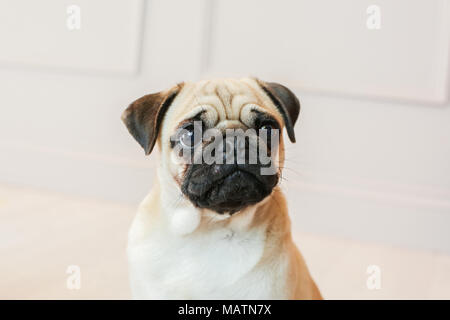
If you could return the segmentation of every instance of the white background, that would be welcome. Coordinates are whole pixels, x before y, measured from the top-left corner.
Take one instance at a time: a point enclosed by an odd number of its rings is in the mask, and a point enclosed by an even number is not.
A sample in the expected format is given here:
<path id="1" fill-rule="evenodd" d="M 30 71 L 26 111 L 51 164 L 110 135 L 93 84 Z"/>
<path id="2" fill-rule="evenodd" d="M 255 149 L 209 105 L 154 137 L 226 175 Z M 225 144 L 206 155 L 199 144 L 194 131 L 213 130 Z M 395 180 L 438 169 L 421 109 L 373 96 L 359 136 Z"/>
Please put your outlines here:
<path id="1" fill-rule="evenodd" d="M 157 154 L 146 157 L 120 121 L 120 115 L 130 102 L 142 95 L 164 89 L 180 81 L 219 76 L 258 76 L 264 80 L 281 82 L 296 91 L 302 105 L 299 123 L 296 127 L 297 144 L 287 143 L 285 180 L 282 184 L 287 196 L 294 229 L 298 230 L 450 252 L 450 111 L 448 99 L 449 2 L 445 0 L 343 1 L 244 1 L 230 0 L 76 1 L 42 0 L 38 2 L 2 0 L 0 4 L 0 182 L 45 188 L 62 192 L 137 204 L 151 188 Z M 69 31 L 66 26 L 66 6 L 77 3 L 81 8 L 81 30 Z M 370 30 L 366 28 L 367 6 L 377 4 L 381 9 L 381 30 Z"/>

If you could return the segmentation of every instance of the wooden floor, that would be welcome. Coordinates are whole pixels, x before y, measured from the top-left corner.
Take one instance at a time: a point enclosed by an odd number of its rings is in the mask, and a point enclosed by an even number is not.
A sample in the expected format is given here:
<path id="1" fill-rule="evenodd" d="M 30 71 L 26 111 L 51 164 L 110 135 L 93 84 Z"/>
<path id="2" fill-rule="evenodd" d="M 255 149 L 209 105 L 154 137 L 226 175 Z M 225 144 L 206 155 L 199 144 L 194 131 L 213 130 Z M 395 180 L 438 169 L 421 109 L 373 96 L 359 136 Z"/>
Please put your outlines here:
<path id="1" fill-rule="evenodd" d="M 125 252 L 127 230 L 134 213 L 134 207 L 25 188 L 0 185 L 0 299 L 127 299 L 131 297 L 128 285 Z M 294 232 L 295 238 L 325 299 L 450 299 L 450 256 L 436 253 L 410 250 L 316 235 Z M 378 265 L 381 271 L 381 289 L 368 290 L 366 282 L 369 276 L 366 272 L 369 265 Z M 69 265 L 79 266 L 81 271 L 81 289 L 68 289 L 66 284 L 69 276 L 66 272 Z"/>

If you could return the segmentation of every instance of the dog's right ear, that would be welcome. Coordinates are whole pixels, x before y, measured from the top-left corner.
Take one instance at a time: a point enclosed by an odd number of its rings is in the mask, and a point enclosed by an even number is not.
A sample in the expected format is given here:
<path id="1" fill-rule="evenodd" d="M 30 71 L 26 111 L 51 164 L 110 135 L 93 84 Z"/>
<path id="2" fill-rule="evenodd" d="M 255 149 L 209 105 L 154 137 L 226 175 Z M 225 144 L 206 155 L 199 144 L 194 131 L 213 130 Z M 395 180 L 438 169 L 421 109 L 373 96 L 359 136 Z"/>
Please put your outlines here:
<path id="1" fill-rule="evenodd" d="M 122 114 L 121 118 L 130 133 L 145 151 L 146 155 L 150 154 L 157 140 L 160 127 L 165 114 L 179 92 L 181 91 L 183 84 L 181 83 L 170 89 L 171 90 L 146 95 L 133 102 Z"/>
<path id="2" fill-rule="evenodd" d="M 299 114 L 300 110 L 300 103 L 298 99 L 292 91 L 286 87 L 278 83 L 270 82 L 266 82 L 256 79 L 256 80 L 260 86 L 269 97 L 281 113 L 283 117 L 286 126 L 287 132 L 291 142 L 295 143 L 295 137 L 294 126 Z"/>

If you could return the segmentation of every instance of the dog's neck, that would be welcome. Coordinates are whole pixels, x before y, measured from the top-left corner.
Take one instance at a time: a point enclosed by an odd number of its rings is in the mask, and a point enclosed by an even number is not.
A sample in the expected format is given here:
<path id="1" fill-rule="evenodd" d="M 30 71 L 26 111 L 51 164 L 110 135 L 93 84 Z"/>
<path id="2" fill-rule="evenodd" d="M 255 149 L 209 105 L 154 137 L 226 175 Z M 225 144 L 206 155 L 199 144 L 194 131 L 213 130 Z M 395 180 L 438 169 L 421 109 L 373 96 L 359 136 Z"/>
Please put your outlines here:
<path id="1" fill-rule="evenodd" d="M 176 234 L 182 235 L 186 235 L 199 230 L 202 232 L 214 231 L 220 228 L 229 228 L 243 231 L 248 230 L 261 224 L 261 219 L 255 219 L 256 213 L 264 212 L 270 196 L 259 203 L 245 208 L 233 214 L 227 213 L 220 214 L 216 212 L 206 209 L 196 208 L 182 193 L 179 186 L 173 178 L 167 176 L 167 172 L 162 174 L 163 170 L 158 170 L 158 179 L 159 184 L 157 197 L 159 197 L 160 211 L 167 227 Z M 194 220 L 198 219 L 198 225 Z M 183 228 L 187 225 L 187 230 Z"/>
<path id="2" fill-rule="evenodd" d="M 290 221 L 287 215 L 286 201 L 279 188 L 275 188 L 271 195 L 256 205 L 247 208 L 230 216 L 229 214 L 220 214 L 204 209 L 195 208 L 182 194 L 176 182 L 166 179 L 162 184 L 160 178 L 164 178 L 164 175 L 159 174 L 151 191 L 141 204 L 129 232 L 129 246 L 144 241 L 151 235 L 155 236 L 162 235 L 166 239 L 188 241 L 191 236 L 194 240 L 198 235 L 212 235 L 223 234 L 225 239 L 230 235 L 240 234 L 245 235 L 257 234 L 275 235 L 279 242 L 286 237 L 290 237 Z M 181 209 L 196 210 L 200 221 L 191 231 L 183 234 L 174 232 L 170 228 L 174 212 Z"/>

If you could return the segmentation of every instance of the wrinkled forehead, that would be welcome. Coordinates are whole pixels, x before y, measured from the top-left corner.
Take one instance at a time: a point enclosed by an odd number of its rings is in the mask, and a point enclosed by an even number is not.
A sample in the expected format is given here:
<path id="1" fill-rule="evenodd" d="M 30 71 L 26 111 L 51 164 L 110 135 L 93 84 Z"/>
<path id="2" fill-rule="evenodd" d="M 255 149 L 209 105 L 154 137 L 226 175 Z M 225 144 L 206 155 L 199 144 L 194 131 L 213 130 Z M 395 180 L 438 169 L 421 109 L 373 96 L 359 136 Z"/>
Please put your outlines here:
<path id="1" fill-rule="evenodd" d="M 214 127 L 221 123 L 234 122 L 238 121 L 244 125 L 249 126 L 257 113 L 264 113 L 271 116 L 281 124 L 283 119 L 271 101 L 264 93 L 257 83 L 252 79 L 245 79 L 239 80 L 231 79 L 221 80 L 211 80 L 194 83 L 186 83 L 175 104 L 169 110 L 167 117 L 173 129 L 180 123 L 186 120 L 201 116 L 201 120 L 204 121 L 207 127 Z"/>

